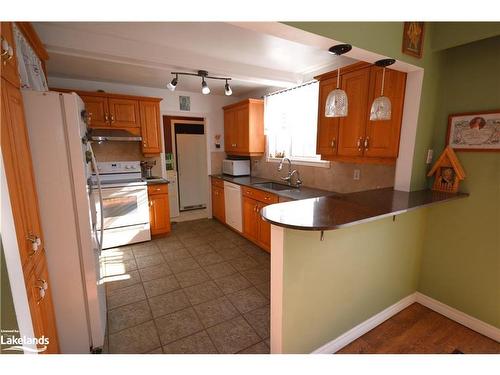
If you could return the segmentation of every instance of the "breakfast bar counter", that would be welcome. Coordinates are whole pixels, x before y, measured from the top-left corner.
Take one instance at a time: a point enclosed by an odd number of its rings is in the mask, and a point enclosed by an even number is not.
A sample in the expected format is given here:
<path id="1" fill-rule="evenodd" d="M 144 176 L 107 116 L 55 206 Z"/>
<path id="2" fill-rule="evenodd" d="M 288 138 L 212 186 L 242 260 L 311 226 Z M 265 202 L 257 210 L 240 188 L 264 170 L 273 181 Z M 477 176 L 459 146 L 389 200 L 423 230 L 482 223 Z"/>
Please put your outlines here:
<path id="1" fill-rule="evenodd" d="M 333 230 L 390 216 L 394 216 L 411 210 L 458 199 L 466 198 L 470 194 L 462 193 L 445 193 L 428 190 L 408 192 L 385 188 L 354 193 L 344 194 L 337 194 L 270 205 L 263 208 L 261 214 L 264 219 L 274 225 L 292 229 L 315 231 Z"/>

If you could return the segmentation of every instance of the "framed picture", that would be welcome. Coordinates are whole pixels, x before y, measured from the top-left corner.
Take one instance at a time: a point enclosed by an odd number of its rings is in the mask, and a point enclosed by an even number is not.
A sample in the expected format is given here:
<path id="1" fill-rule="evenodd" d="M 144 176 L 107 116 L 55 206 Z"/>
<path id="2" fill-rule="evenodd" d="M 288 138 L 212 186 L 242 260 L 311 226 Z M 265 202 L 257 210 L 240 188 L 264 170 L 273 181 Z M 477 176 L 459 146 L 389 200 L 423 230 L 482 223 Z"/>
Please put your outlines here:
<path id="1" fill-rule="evenodd" d="M 188 96 L 179 96 L 179 100 L 180 110 L 183 111 L 190 111 L 190 97 Z"/>
<path id="2" fill-rule="evenodd" d="M 457 151 L 500 151 L 500 109 L 495 111 L 455 114 L 450 115 L 448 120 L 447 139 L 447 144 Z"/>
<path id="3" fill-rule="evenodd" d="M 403 40 L 402 47 L 402 52 L 408 55 L 420 58 L 422 57 L 424 36 L 424 22 L 404 22 Z"/>

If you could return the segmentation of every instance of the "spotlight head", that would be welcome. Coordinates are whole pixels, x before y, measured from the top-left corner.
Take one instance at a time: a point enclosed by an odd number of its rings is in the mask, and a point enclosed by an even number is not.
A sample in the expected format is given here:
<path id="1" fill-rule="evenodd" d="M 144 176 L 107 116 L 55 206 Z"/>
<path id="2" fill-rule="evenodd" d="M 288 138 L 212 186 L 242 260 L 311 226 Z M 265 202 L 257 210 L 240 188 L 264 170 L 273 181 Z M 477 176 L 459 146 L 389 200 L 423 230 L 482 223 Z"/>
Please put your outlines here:
<path id="1" fill-rule="evenodd" d="M 226 96 L 228 96 L 232 95 L 232 90 L 227 80 L 226 79 L 225 90 L 224 92 Z"/>
<path id="2" fill-rule="evenodd" d="M 202 78 L 202 94 L 205 94 L 206 95 L 210 93 L 210 89 L 204 78 Z"/>
<path id="3" fill-rule="evenodd" d="M 171 91 L 175 91 L 178 81 L 178 77 L 176 74 L 176 76 L 171 82 L 167 84 L 167 88 Z"/>

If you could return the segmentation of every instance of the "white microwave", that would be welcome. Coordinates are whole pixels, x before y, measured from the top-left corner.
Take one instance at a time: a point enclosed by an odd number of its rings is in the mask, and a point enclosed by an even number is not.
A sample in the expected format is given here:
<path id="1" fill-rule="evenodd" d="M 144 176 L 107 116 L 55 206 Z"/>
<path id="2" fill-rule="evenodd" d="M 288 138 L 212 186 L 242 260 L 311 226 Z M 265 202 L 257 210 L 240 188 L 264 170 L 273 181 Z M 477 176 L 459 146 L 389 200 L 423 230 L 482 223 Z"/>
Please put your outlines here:
<path id="1" fill-rule="evenodd" d="M 222 173 L 233 176 L 243 176 L 250 175 L 250 160 L 234 160 L 224 159 L 222 166 Z"/>

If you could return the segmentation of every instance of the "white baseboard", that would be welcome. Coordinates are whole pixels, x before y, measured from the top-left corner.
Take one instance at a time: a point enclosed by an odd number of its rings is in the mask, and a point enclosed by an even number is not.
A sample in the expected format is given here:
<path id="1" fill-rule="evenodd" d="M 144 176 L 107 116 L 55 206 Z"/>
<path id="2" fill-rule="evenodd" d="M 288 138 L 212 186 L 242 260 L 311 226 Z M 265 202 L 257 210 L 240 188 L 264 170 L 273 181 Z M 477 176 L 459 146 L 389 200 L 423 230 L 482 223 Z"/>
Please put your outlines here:
<path id="1" fill-rule="evenodd" d="M 500 329 L 471 316 L 423 294 L 417 291 L 415 294 L 417 302 L 424 306 L 429 308 L 442 315 L 473 330 L 498 342 L 500 342 Z"/>
<path id="2" fill-rule="evenodd" d="M 394 304 L 351 329 L 342 335 L 313 351 L 312 354 L 331 354 L 336 352 L 371 330 L 415 302 L 416 302 L 416 295 L 413 293 Z"/>
<path id="3" fill-rule="evenodd" d="M 493 326 L 442 303 L 419 292 L 415 292 L 361 323 L 340 336 L 317 349 L 312 352 L 312 354 L 331 354 L 336 352 L 398 313 L 415 302 L 419 303 L 424 306 L 479 333 L 500 343 L 500 329 Z"/>

